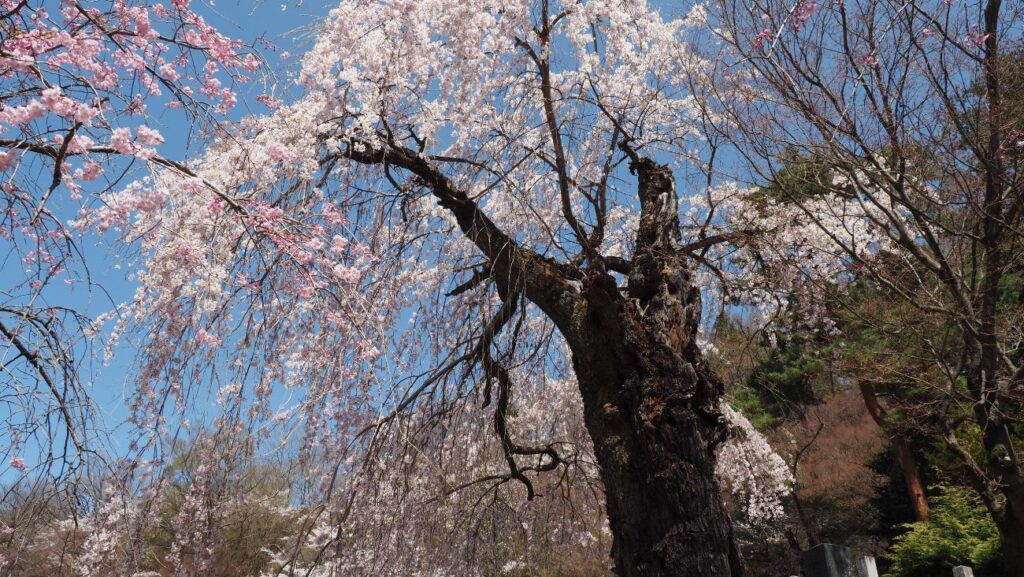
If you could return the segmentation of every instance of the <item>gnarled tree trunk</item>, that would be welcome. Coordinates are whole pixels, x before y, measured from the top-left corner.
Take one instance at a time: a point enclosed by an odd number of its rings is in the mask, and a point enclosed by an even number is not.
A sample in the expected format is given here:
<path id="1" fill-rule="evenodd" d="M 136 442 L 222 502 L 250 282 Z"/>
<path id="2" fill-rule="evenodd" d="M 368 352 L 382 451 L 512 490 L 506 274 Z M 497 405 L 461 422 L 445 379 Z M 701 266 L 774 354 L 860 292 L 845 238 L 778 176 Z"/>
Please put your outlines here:
<path id="1" fill-rule="evenodd" d="M 610 274 L 596 269 L 584 282 L 584 302 L 566 335 L 572 348 L 574 365 L 584 403 L 586 423 L 593 440 L 606 489 L 609 520 L 614 537 L 613 553 L 620 576 L 739 576 L 742 572 L 714 473 L 714 449 L 727 433 L 718 405 L 723 388 L 705 362 L 695 342 L 701 307 L 699 290 L 694 286 L 690 265 L 679 241 L 678 210 L 671 171 L 646 159 L 635 159 L 633 168 L 638 174 L 642 213 L 634 257 L 627 267 L 628 287 L 624 294 Z"/>
<path id="2" fill-rule="evenodd" d="M 588 267 L 559 263 L 523 247 L 491 221 L 468 195 L 417 153 L 394 146 L 386 151 L 366 145 L 347 149 L 348 157 L 365 164 L 387 163 L 413 172 L 455 218 L 461 231 L 489 261 L 489 274 L 506 303 L 522 295 L 536 305 L 554 322 L 569 344 L 584 406 L 585 418 L 605 485 L 614 556 L 619 574 L 625 577 L 741 577 L 742 571 L 714 473 L 714 450 L 727 432 L 718 404 L 723 388 L 709 369 L 695 343 L 701 308 L 699 290 L 694 286 L 689 251 L 708 245 L 710 239 L 686 246 L 681 245 L 677 199 L 671 169 L 639 156 L 629 146 L 621 146 L 632 159 L 631 169 L 637 174 L 641 216 L 632 260 L 602 257 L 585 239 Z M 623 289 L 609 269 L 626 276 L 627 286 Z M 504 438 L 514 469 L 514 445 Z M 506 318 L 499 314 L 497 326 Z"/>

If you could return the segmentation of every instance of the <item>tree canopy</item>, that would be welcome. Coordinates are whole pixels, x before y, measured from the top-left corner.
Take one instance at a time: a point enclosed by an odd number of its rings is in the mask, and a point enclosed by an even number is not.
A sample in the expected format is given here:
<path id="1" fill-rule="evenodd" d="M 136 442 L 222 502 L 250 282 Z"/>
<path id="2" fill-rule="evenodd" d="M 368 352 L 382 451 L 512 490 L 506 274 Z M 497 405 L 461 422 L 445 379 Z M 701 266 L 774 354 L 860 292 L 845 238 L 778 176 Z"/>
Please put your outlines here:
<path id="1" fill-rule="evenodd" d="M 274 81 L 258 49 L 219 33 L 190 2 L 0 0 L 0 161 L 6 284 L 0 288 L 0 347 L 12 514 L 59 518 L 26 534 L 13 525 L 1 564 L 16 572 L 22 553 L 60 550 L 81 574 L 187 574 L 233 569 L 246 574 L 533 574 L 612 570 L 623 576 L 758 574 L 751 534 L 796 551 L 818 540 L 806 467 L 822 469 L 814 443 L 869 443 L 841 427 L 870 421 L 888 441 L 920 523 L 930 522 L 923 479 L 941 479 L 936 519 L 893 541 L 897 556 L 940 534 L 950 514 L 970 517 L 993 568 L 992 521 L 1008 576 L 1024 569 L 1024 477 L 1018 457 L 1024 360 L 1020 345 L 1024 122 L 1020 114 L 1021 4 L 991 1 L 720 1 L 670 6 L 633 0 L 342 0 L 323 21 L 289 77 L 252 98 L 262 113 L 231 113 L 246 86 Z M 131 255 L 132 297 L 98 316 L 64 298 L 67 290 L 96 290 L 86 257 L 104 249 Z M 124 427 L 113 430 L 92 403 L 91 360 L 116 349 L 132 354 Z M 162 122 L 183 122 L 201 144 L 194 154 L 169 151 Z M 919 565 L 898 556 L 896 575 Z M 46 495 L 61 505 L 33 508 Z M 958 488 L 943 472 L 962 471 Z"/>

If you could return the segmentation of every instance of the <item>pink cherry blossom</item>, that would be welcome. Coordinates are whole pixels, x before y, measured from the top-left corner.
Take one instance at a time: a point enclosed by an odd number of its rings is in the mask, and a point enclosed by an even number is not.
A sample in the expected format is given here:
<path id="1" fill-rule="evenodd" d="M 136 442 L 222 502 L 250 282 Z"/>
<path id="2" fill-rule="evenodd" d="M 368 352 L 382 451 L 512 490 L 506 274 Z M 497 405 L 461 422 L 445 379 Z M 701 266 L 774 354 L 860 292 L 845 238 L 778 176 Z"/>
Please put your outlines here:
<path id="1" fill-rule="evenodd" d="M 146 126 L 139 126 L 136 131 L 138 142 L 144 145 L 158 145 L 163 143 L 164 139 L 160 132 Z"/>
<path id="2" fill-rule="evenodd" d="M 5 172 L 13 166 L 18 157 L 17 150 L 11 149 L 0 154 L 0 172 Z"/>

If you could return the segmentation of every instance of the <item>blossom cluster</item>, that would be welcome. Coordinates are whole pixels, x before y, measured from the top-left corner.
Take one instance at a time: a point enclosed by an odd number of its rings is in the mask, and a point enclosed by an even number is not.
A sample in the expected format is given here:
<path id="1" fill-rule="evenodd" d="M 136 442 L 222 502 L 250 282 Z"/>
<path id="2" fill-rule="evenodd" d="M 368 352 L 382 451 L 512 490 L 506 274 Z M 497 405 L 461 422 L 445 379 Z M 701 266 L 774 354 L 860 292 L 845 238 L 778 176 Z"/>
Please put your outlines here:
<path id="1" fill-rule="evenodd" d="M 741 500 L 747 521 L 756 526 L 767 527 L 774 521 L 781 519 L 784 514 L 783 500 L 792 492 L 794 479 L 787 463 L 769 444 L 764 436 L 754 428 L 747 418 L 724 402 L 721 409 L 732 431 L 731 436 L 720 448 L 716 465 L 716 473 L 722 484 Z"/>
<path id="2" fill-rule="evenodd" d="M 230 110 L 236 100 L 232 86 L 257 72 L 259 61 L 244 45 L 221 34 L 184 0 L 145 2 L 134 0 L 84 1 L 0 0 L 0 206 L 0 247 L 5 259 L 0 319 L 4 337 L 0 342 L 0 355 L 11 362 L 7 372 L 22 387 L 8 418 L 15 432 L 37 431 L 38 412 L 63 407 L 59 417 L 70 447 L 80 454 L 86 441 L 82 429 L 91 409 L 78 362 L 90 347 L 83 341 L 98 331 L 91 312 L 70 304 L 82 301 L 80 296 L 67 297 L 70 290 L 91 291 L 91 274 L 67 216 L 89 203 L 86 196 L 106 189 L 133 166 L 161 160 L 158 151 L 165 141 L 164 122 L 215 120 Z"/>

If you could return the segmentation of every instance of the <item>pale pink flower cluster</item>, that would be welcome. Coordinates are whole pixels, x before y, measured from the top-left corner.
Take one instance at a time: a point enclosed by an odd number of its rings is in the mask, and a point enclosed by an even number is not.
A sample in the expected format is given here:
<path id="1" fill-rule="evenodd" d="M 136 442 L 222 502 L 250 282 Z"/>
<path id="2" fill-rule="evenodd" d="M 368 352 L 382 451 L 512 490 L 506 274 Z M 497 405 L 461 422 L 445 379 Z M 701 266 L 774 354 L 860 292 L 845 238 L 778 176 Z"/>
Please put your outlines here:
<path id="1" fill-rule="evenodd" d="M 872 263 L 878 258 L 894 251 L 902 235 L 917 239 L 920 235 L 912 217 L 877 184 L 887 179 L 882 161 L 875 170 L 847 174 L 836 170 L 830 182 L 822 183 L 823 192 L 796 202 L 785 199 L 766 199 L 756 187 L 743 189 L 729 183 L 716 186 L 705 195 L 694 195 L 688 198 L 687 224 L 696 227 L 712 212 L 717 215 L 713 227 L 720 232 L 744 231 L 749 237 L 711 249 L 705 258 L 720 264 L 720 275 L 699 270 L 708 303 L 724 303 L 723 291 L 727 291 L 732 302 L 746 305 L 755 318 L 766 321 L 788 307 L 795 307 L 806 328 L 834 334 L 835 327 L 820 296 L 824 287 L 843 289 L 854 267 Z M 918 194 L 932 194 L 926 186 L 921 185 Z"/>
<path id="2" fill-rule="evenodd" d="M 151 160 L 164 139 L 158 129 L 144 124 L 134 128 L 125 125 L 125 118 L 145 112 L 145 95 L 131 95 L 137 82 L 154 87 L 163 80 L 179 91 L 177 103 L 193 91 L 190 85 L 199 81 L 188 72 L 192 61 L 207 61 L 209 77 L 222 67 L 226 75 L 241 80 L 241 73 L 256 70 L 252 56 L 241 52 L 243 46 L 222 36 L 183 4 L 171 11 L 159 4 L 152 6 L 132 0 L 119 0 L 85 5 L 67 0 L 52 14 L 40 1 L 12 3 L 6 22 L 13 26 L 0 42 L 0 67 L 11 95 L 0 106 L 0 131 L 12 141 L 67 151 L 56 170 L 74 200 L 80 198 L 81 184 L 99 178 L 103 172 L 100 156 L 110 152 Z M 53 154 L 42 154 L 0 144 L 0 169 L 3 189 L 8 193 L 23 189 L 33 195 L 38 184 L 27 172 L 12 173 L 12 169 L 25 163 L 52 172 Z M 25 216 L 30 226 L 43 226 L 42 221 L 19 213 L 13 220 Z M 221 92 L 215 105 L 222 106 L 229 94 Z M 187 99 L 194 112 L 198 112 L 199 101 Z M 13 241 L 15 233 L 3 235 Z"/>
<path id="3" fill-rule="evenodd" d="M 449 488 L 504 472 L 497 438 L 479 432 L 490 425 L 490 415 L 464 411 L 450 421 L 445 435 L 432 440 L 424 439 L 413 448 L 403 441 L 403 431 L 430 416 L 421 410 L 403 417 L 401 424 L 381 431 L 383 452 L 367 463 L 351 457 L 345 464 L 350 473 L 339 493 L 360 495 L 359 506 L 346 511 L 332 505 L 312 519 L 313 528 L 290 537 L 286 542 L 266 547 L 272 562 L 264 577 L 279 577 L 297 569 L 312 575 L 342 574 L 351 576 L 427 574 L 432 575 L 489 575 L 505 567 L 538 568 L 571 554 L 590 559 L 607 559 L 611 543 L 599 496 L 592 492 L 600 483 L 589 440 L 582 424 L 582 411 L 574 380 L 552 380 L 550 372 L 533 365 L 517 372 L 518 390 L 513 424 L 518 442 L 535 443 L 555 441 L 564 458 L 579 460 L 562 475 L 534 479 L 539 496 L 527 503 L 522 487 L 514 483 L 478 483 L 452 493 Z M 469 519 L 483 519 L 497 530 L 477 531 Z M 548 420 L 549 410 L 562 411 L 566 418 L 554 425 Z M 444 535 L 450 546 L 438 548 L 434 543 L 438 535 Z M 481 552 L 476 555 L 461 555 L 461 547 Z M 342 525 L 335 520 L 343 514 L 346 520 Z"/>
<path id="4" fill-rule="evenodd" d="M 35 348 L 50 338 L 61 340 L 61 353 L 50 356 L 53 362 L 88 356 L 85 349 L 79 350 L 80 336 L 98 337 L 94 323 L 74 310 L 82 300 L 76 295 L 70 308 L 63 303 L 68 287 L 91 282 L 77 242 L 73 242 L 64 216 L 78 210 L 86 193 L 105 189 L 104 174 L 118 174 L 135 159 L 154 160 L 164 141 L 164 122 L 181 123 L 214 118 L 211 111 L 227 112 L 237 99 L 231 87 L 257 70 L 257 62 L 246 46 L 218 32 L 184 2 L 149 2 L 138 0 L 20 0 L 0 2 L 0 79 L 4 89 L 0 104 L 0 195 L 5 210 L 0 223 L 0 243 L 6 255 L 25 266 L 6 270 L 2 301 L 6 323 Z M 98 229 L 124 225 L 129 211 L 145 209 L 156 200 L 140 190 L 124 196 L 120 205 L 92 209 Z M 87 376 L 67 367 L 47 367 L 52 375 L 64 375 L 69 382 L 57 384 L 67 397 L 59 402 L 83 413 L 62 418 L 86 422 L 91 400 L 77 397 Z M 28 422 L 38 417 L 30 407 L 43 393 L 30 378 L 21 384 Z M 150 109 L 163 93 L 156 106 L 179 106 L 183 112 L 154 114 Z M 41 332 L 25 319 L 52 319 Z M 0 353 L 6 353 L 9 341 L 0 342 Z M 203 91 L 217 84 L 217 91 Z"/>
<path id="5" fill-rule="evenodd" d="M 806 24 L 813 14 L 817 6 L 817 0 L 797 0 L 792 13 L 792 26 L 795 31 L 801 30 Z"/>
<path id="6" fill-rule="evenodd" d="M 18 456 L 11 457 L 9 462 L 11 467 L 15 470 L 21 473 L 24 473 L 28 471 L 28 467 L 25 461 L 22 457 Z"/>
<path id="7" fill-rule="evenodd" d="M 730 438 L 720 446 L 716 463 L 716 472 L 721 483 L 741 500 L 746 518 L 752 525 L 764 528 L 784 516 L 784 501 L 791 492 L 794 480 L 787 463 L 769 444 L 763 435 L 752 426 L 748 419 L 724 402 L 721 409 L 732 432 Z"/>

